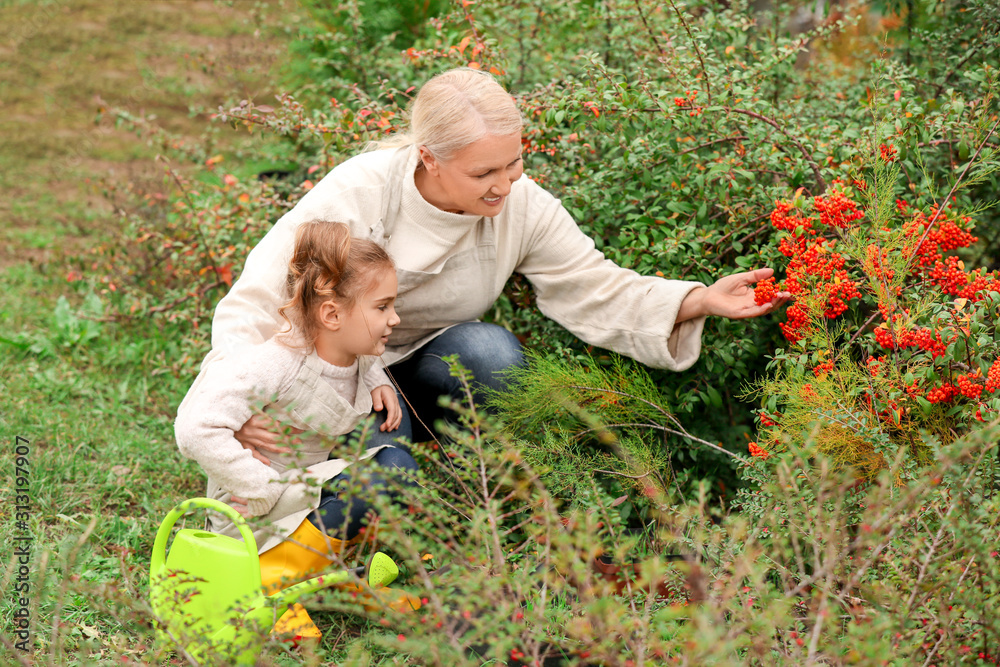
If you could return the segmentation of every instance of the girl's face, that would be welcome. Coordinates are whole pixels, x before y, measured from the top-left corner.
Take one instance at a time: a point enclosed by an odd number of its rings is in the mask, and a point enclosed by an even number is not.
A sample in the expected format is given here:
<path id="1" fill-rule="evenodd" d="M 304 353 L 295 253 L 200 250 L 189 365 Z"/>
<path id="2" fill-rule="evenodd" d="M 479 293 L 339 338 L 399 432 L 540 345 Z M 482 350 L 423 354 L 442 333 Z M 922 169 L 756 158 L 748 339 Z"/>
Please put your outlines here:
<path id="1" fill-rule="evenodd" d="M 394 308 L 398 286 L 395 270 L 383 270 L 375 277 L 372 287 L 356 300 L 353 306 L 345 315 L 342 325 L 344 347 L 356 356 L 363 355 L 380 355 L 385 351 L 385 347 L 393 328 L 401 322 Z"/>
<path id="2" fill-rule="evenodd" d="M 501 212 L 512 184 L 521 177 L 523 170 L 521 155 L 522 146 L 520 132 L 504 136 L 488 135 L 459 151 L 447 161 L 435 159 L 424 146 L 419 149 L 425 169 L 417 175 L 417 187 L 426 200 L 438 208 L 447 211 L 493 217 Z"/>
<path id="3" fill-rule="evenodd" d="M 350 308 L 345 308 L 333 301 L 324 302 L 319 308 L 320 331 L 315 341 L 316 350 L 320 357 L 332 364 L 339 366 L 351 366 L 359 355 L 382 355 L 392 330 L 400 321 L 394 307 L 397 294 L 397 279 L 394 270 L 381 270 L 374 277 L 372 286 L 356 300 Z"/>

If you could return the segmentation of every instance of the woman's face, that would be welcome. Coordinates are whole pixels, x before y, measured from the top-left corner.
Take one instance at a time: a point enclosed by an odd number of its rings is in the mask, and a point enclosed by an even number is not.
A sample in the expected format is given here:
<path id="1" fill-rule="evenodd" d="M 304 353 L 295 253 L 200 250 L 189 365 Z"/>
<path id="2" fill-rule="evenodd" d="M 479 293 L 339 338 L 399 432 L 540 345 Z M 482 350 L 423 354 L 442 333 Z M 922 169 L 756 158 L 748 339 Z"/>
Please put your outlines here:
<path id="1" fill-rule="evenodd" d="M 424 173 L 421 177 L 418 172 L 417 187 L 428 202 L 443 210 L 492 217 L 501 212 L 512 185 L 523 173 L 521 154 L 522 147 L 520 132 L 508 135 L 489 135 L 478 140 L 456 153 L 446 161 L 434 158 L 424 146 L 419 149 L 424 166 Z"/>

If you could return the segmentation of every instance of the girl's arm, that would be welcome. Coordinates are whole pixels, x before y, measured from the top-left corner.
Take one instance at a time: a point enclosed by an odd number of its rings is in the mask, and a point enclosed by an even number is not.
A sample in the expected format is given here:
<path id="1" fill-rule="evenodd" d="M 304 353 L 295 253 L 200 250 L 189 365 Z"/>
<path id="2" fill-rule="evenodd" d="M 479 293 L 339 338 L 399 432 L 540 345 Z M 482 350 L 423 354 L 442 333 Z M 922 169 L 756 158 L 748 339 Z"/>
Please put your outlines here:
<path id="1" fill-rule="evenodd" d="M 250 418 L 256 407 L 287 388 L 295 372 L 287 361 L 294 352 L 282 349 L 274 342 L 248 349 L 242 354 L 206 368 L 181 405 L 175 424 L 175 433 L 179 449 L 186 457 L 194 459 L 219 486 L 237 497 L 246 498 L 250 516 L 267 514 L 282 494 L 284 486 L 277 472 L 257 459 L 234 438 L 234 433 Z"/>

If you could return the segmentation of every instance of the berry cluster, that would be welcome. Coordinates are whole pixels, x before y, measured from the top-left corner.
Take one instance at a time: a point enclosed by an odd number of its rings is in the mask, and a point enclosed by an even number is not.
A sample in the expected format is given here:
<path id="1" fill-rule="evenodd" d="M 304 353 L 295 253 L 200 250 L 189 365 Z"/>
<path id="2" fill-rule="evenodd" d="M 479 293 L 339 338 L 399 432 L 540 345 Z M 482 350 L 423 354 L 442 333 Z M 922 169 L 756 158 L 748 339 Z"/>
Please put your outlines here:
<path id="1" fill-rule="evenodd" d="M 893 145 L 880 144 L 879 148 L 880 154 L 880 158 L 884 161 L 888 163 L 894 162 L 897 158 L 897 150 Z"/>
<path id="2" fill-rule="evenodd" d="M 758 445 L 756 442 L 750 442 L 748 446 L 749 452 L 752 456 L 756 458 L 767 459 L 770 455 L 767 451 L 760 447 Z"/>
<path id="3" fill-rule="evenodd" d="M 984 389 L 984 385 L 979 382 L 981 375 L 978 371 L 956 377 L 956 383 L 961 394 L 969 399 L 978 400 Z"/>
<path id="4" fill-rule="evenodd" d="M 860 211 L 858 211 L 856 203 L 846 196 L 842 190 L 832 190 L 828 197 L 814 197 L 814 206 L 819 213 L 819 223 L 825 226 L 846 229 L 856 221 L 862 219 L 865 215 Z"/>
<path id="5" fill-rule="evenodd" d="M 805 365 L 816 378 L 804 378 L 784 390 L 781 424 L 760 413 L 761 445 L 780 443 L 780 433 L 814 422 L 835 395 L 838 409 L 857 410 L 862 423 L 868 417 L 881 437 L 911 447 L 918 430 L 942 428 L 941 423 L 968 424 L 1000 415 L 1000 358 L 995 358 L 993 336 L 982 335 L 996 326 L 996 303 L 986 300 L 992 291 L 1000 293 L 1000 272 L 967 269 L 954 252 L 976 243 L 971 219 L 954 213 L 949 206 L 927 210 L 899 198 L 888 211 L 880 209 L 879 221 L 868 220 L 856 201 L 861 195 L 874 196 L 874 189 L 857 179 L 850 184 L 837 181 L 823 197 L 803 198 L 800 191 L 791 200 L 777 201 L 769 219 L 777 234 L 777 251 L 787 258 L 785 282 L 762 281 L 755 296 L 759 304 L 766 302 L 777 289 L 792 293 L 794 301 L 786 310 L 787 321 L 780 325 L 785 337 L 803 349 L 787 355 L 800 373 Z M 821 447 L 866 475 L 886 465 L 878 444 L 845 432 L 835 423 Z M 857 314 L 859 327 L 824 325 L 828 319 L 850 317 L 849 310 Z M 879 159 L 890 162 L 898 159 L 895 147 L 882 145 Z M 858 346 L 860 351 L 828 348 L 835 340 Z M 860 357 L 863 375 L 854 374 L 846 366 Z M 995 361 L 991 367 L 982 357 L 988 352 Z M 846 368 L 833 375 L 835 360 Z M 957 431 L 951 427 L 941 437 L 954 437 Z M 767 452 L 755 442 L 750 452 Z"/>
<path id="6" fill-rule="evenodd" d="M 780 324 L 785 336 L 791 343 L 799 342 L 808 332 L 812 321 L 821 318 L 832 319 L 840 316 L 848 309 L 848 301 L 862 297 L 857 284 L 845 268 L 845 257 L 835 250 L 837 239 L 820 235 L 828 231 L 848 229 L 864 217 L 842 183 L 837 182 L 826 195 L 812 198 L 812 204 L 818 215 L 812 215 L 805 211 L 803 201 L 797 198 L 794 202 L 778 201 L 770 217 L 772 227 L 784 233 L 779 244 L 779 252 L 789 258 L 784 289 L 792 294 L 796 302 L 787 309 L 787 322 Z"/>
<path id="7" fill-rule="evenodd" d="M 771 222 L 775 229 L 792 233 L 796 232 L 801 227 L 806 231 L 811 230 L 812 218 L 799 216 L 792 213 L 793 205 L 791 202 L 783 201 L 775 201 L 775 208 L 770 217 Z"/>
<path id="8" fill-rule="evenodd" d="M 892 350 L 913 347 L 920 349 L 931 354 L 932 358 L 942 357 L 946 354 L 947 345 L 942 339 L 940 334 L 935 334 L 929 329 L 920 327 L 913 329 L 902 328 L 892 331 L 885 322 L 874 330 L 874 336 L 877 343 L 883 348 Z M 900 321 L 897 315 L 890 321 L 894 323 Z M 958 336 L 954 333 L 948 342 L 952 341 Z"/>
<path id="9" fill-rule="evenodd" d="M 693 117 L 703 114 L 703 108 L 695 106 L 694 101 L 698 94 L 698 90 L 689 90 L 684 92 L 688 97 L 674 97 L 674 103 L 677 107 L 685 109 L 690 109 L 689 115 Z"/>
<path id="10" fill-rule="evenodd" d="M 970 246 L 979 240 L 964 228 L 971 222 L 967 216 L 956 220 L 948 219 L 945 214 L 939 215 L 933 226 L 929 228 L 930 222 L 934 217 L 934 210 L 929 220 L 921 211 L 916 211 L 911 219 L 902 226 L 906 237 L 917 242 L 907 250 L 916 258 L 919 266 L 926 267 L 941 261 L 943 253 Z"/>
<path id="11" fill-rule="evenodd" d="M 988 372 L 985 387 L 986 392 L 995 392 L 1000 386 L 1000 359 L 996 359 L 991 366 Z"/>
<path id="12" fill-rule="evenodd" d="M 755 303 L 758 305 L 764 305 L 770 303 L 775 297 L 777 290 L 775 279 L 772 277 L 758 282 L 754 288 Z"/>
<path id="13" fill-rule="evenodd" d="M 814 375 L 818 378 L 822 376 L 831 372 L 834 368 L 834 364 L 833 360 L 828 360 L 824 362 L 817 365 L 813 370 Z"/>
<path id="14" fill-rule="evenodd" d="M 945 383 L 929 390 L 926 395 L 926 400 L 931 403 L 946 403 L 950 402 L 958 392 L 958 388 L 954 385 L 949 383 Z"/>

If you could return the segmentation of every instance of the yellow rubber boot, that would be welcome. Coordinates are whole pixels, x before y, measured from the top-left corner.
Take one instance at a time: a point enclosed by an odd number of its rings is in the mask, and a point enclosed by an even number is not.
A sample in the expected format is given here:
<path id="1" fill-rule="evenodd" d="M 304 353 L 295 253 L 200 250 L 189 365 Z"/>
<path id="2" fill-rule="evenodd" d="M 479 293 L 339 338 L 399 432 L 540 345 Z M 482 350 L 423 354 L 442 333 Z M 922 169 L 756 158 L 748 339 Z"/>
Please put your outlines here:
<path id="1" fill-rule="evenodd" d="M 261 579 L 265 594 L 271 594 L 327 569 L 348 543 L 324 534 L 306 518 L 286 540 L 260 555 Z M 321 633 L 302 605 L 294 603 L 278 620 L 271 632 L 284 640 L 297 644 L 301 641 L 321 638 Z"/>
<path id="2" fill-rule="evenodd" d="M 325 534 L 312 524 L 309 520 L 305 519 L 294 532 L 282 542 L 260 555 L 261 579 L 265 594 L 271 594 L 327 569 L 349 543 Z"/>
<path id="3" fill-rule="evenodd" d="M 301 604 L 294 602 L 278 620 L 272 629 L 272 634 L 282 641 L 297 645 L 309 641 L 317 641 L 322 638 L 322 633 L 312 620 L 307 611 Z"/>

